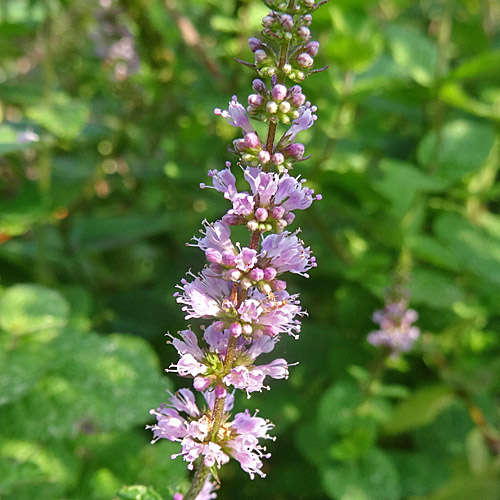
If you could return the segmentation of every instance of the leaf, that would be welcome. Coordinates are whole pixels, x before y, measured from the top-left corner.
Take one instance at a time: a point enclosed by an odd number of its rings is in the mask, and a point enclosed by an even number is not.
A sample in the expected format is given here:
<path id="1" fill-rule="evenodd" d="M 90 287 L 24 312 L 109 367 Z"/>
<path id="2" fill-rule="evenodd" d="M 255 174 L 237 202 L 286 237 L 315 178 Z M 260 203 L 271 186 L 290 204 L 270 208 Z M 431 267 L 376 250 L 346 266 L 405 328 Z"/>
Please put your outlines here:
<path id="1" fill-rule="evenodd" d="M 435 460 L 435 456 L 431 453 L 426 453 L 414 450 L 410 451 L 398 451 L 391 452 L 391 456 L 398 470 L 399 474 L 402 492 L 401 499 L 413 498 L 417 495 L 424 495 L 431 492 L 440 486 L 449 479 L 449 467 L 445 460 Z"/>
<path id="2" fill-rule="evenodd" d="M 0 457 L 0 495 L 5 495 L 12 491 L 18 490 L 20 486 L 25 483 L 38 480 L 44 477 L 44 474 L 40 467 L 33 462 L 27 461 L 20 462 L 12 458 L 4 458 Z"/>
<path id="3" fill-rule="evenodd" d="M 421 388 L 416 391 L 407 399 L 400 403 L 389 420 L 385 423 L 384 430 L 387 434 L 396 434 L 403 433 L 430 423 L 445 409 L 453 403 L 456 398 L 451 389 L 443 385 L 434 385 Z"/>
<path id="4" fill-rule="evenodd" d="M 79 135 L 87 121 L 90 113 L 88 105 L 82 101 L 72 98 L 65 94 L 59 92 L 52 94 L 49 103 L 43 103 L 31 107 L 26 110 L 26 115 L 33 120 L 60 138 L 70 140 L 75 138 Z"/>
<path id="5" fill-rule="evenodd" d="M 461 80 L 489 76 L 500 76 L 500 49 L 482 52 L 477 55 L 466 60 L 452 70 L 448 76 L 448 80 Z"/>
<path id="6" fill-rule="evenodd" d="M 149 344 L 140 338 L 116 334 L 106 337 L 90 332 L 84 334 L 78 331 L 64 330 L 54 342 L 53 347 L 58 356 L 50 371 L 25 398 L 3 407 L 3 416 L 0 422 L 0 432 L 6 433 L 10 422 L 23 422 L 18 431 L 13 432 L 31 438 L 37 438 L 42 428 L 47 436 L 62 437 L 97 431 L 126 430 L 137 424 L 143 424 L 149 420 L 149 410 L 159 405 L 167 383 L 165 377 L 161 376 L 156 356 Z M 37 414 L 36 420 L 28 417 Z"/>
<path id="7" fill-rule="evenodd" d="M 455 83 L 449 82 L 442 85 L 439 91 L 439 94 L 442 101 L 457 108 L 465 111 L 473 115 L 494 120 L 500 120 L 500 112 L 495 107 L 474 98 L 467 94 L 462 87 Z"/>
<path id="8" fill-rule="evenodd" d="M 379 165 L 383 175 L 382 179 L 377 179 L 373 184 L 375 190 L 391 201 L 393 205 L 395 214 L 401 218 L 411 206 L 415 198 L 419 192 L 438 192 L 445 189 L 446 185 L 443 181 L 435 177 L 427 175 L 415 166 L 411 164 L 389 159 L 382 159 Z"/>
<path id="9" fill-rule="evenodd" d="M 9 436 L 13 434 L 8 429 L 6 433 L 2 433 L 0 441 L 0 462 L 10 464 L 14 461 L 31 476 L 22 482 L 18 476 L 16 483 L 10 486 L 0 475 L 0 492 L 3 485 L 14 487 L 16 499 L 45 498 L 61 498 L 65 489 L 74 487 L 77 483 L 81 470 L 81 463 L 66 443 L 54 441 L 48 444 L 43 444 L 23 439 L 13 439 Z M 44 495 L 45 486 L 51 494 Z M 35 493 L 38 488 L 40 496 Z"/>
<path id="10" fill-rule="evenodd" d="M 443 269 L 457 272 L 460 268 L 460 261 L 454 253 L 446 246 L 442 244 L 434 238 L 423 234 L 411 234 L 406 238 L 406 243 L 413 256 L 423 261 L 437 266 Z"/>
<path id="11" fill-rule="evenodd" d="M 386 31 L 394 60 L 402 67 L 406 69 L 412 78 L 418 83 L 429 88 L 434 81 L 437 58 L 437 48 L 435 42 L 420 32 L 405 26 L 391 25 Z"/>
<path id="12" fill-rule="evenodd" d="M 36 332 L 41 330 L 64 327 L 67 323 L 69 314 L 69 306 L 65 299 L 57 292 L 39 285 L 25 284 L 21 284 L 10 287 L 0 299 L 0 327 L 10 333 L 18 335 Z"/>
<path id="13" fill-rule="evenodd" d="M 344 500 L 398 500 L 400 496 L 400 487 L 398 474 L 390 458 L 380 450 L 374 449 L 365 457 L 356 461 L 346 462 L 339 465 L 326 467 L 322 471 L 322 480 L 324 487 L 330 498 Z"/>
<path id="14" fill-rule="evenodd" d="M 135 213 L 124 216 L 104 217 L 90 217 L 86 218 L 82 217 L 76 219 L 71 237 L 75 246 L 82 251 L 104 251 L 127 245 L 134 241 L 145 238 L 168 231 L 172 226 L 174 217 L 170 215 L 158 216 L 146 214 Z"/>
<path id="15" fill-rule="evenodd" d="M 500 478 L 498 472 L 494 471 L 488 471 L 487 473 L 479 475 L 467 474 L 461 474 L 454 477 L 447 483 L 436 491 L 434 494 L 419 500 L 470 500 L 474 499 L 481 500 L 498 500 L 500 493 Z"/>
<path id="16" fill-rule="evenodd" d="M 162 500 L 162 497 L 152 488 L 140 485 L 134 485 L 132 486 L 127 486 L 121 489 L 117 494 L 114 500 Z"/>
<path id="17" fill-rule="evenodd" d="M 460 260 L 462 266 L 482 279 L 497 286 L 500 284 L 500 244 L 498 238 L 493 236 L 483 229 L 474 225 L 464 218 L 457 214 L 449 213 L 444 213 L 435 222 L 434 227 L 439 240 L 451 250 Z"/>
<path id="18" fill-rule="evenodd" d="M 11 339 L 2 339 L 0 336 L 0 406 L 11 402 L 22 397 L 35 386 L 40 378 L 51 364 L 54 358 L 55 353 L 50 349 L 50 345 L 45 345 L 38 342 L 31 343 L 19 341 L 15 347 L 10 346 Z"/>
<path id="19" fill-rule="evenodd" d="M 445 309 L 451 307 L 454 303 L 465 300 L 466 295 L 464 291 L 457 283 L 454 276 L 443 273 L 432 269 L 428 269 L 417 267 L 412 273 L 412 279 L 408 286 L 410 290 L 412 303 L 420 304 L 424 304 L 432 308 L 439 309 Z"/>
<path id="20" fill-rule="evenodd" d="M 482 167 L 489 155 L 495 140 L 495 130 L 492 124 L 482 123 L 462 119 L 449 122 L 442 128 L 439 149 L 436 148 L 438 137 L 434 130 L 426 134 L 419 145 L 417 152 L 418 161 L 423 167 L 427 167 L 433 160 L 433 155 L 437 154 L 438 164 L 438 175 L 446 179 L 456 180 L 469 173 L 476 171 Z"/>

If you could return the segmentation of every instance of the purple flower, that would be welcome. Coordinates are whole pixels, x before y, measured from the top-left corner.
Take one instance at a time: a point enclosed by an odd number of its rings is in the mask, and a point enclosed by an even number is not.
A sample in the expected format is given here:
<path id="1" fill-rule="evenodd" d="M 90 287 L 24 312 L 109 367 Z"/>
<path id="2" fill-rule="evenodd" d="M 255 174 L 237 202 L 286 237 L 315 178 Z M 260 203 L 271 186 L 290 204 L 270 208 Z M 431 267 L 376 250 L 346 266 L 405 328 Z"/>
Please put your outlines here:
<path id="1" fill-rule="evenodd" d="M 260 445 L 258 440 L 262 438 L 270 438 L 267 433 L 273 426 L 270 422 L 255 416 L 251 416 L 247 410 L 243 413 L 236 414 L 232 422 L 225 420 L 214 439 L 210 434 L 212 429 L 211 414 L 214 407 L 215 397 L 214 392 L 204 393 L 208 406 L 207 412 L 201 412 L 196 405 L 194 394 L 188 389 L 180 389 L 176 395 L 171 396 L 169 405 L 162 405 L 158 410 L 151 410 L 151 414 L 156 415 L 157 423 L 146 428 L 153 430 L 154 438 L 153 443 L 163 438 L 181 443 L 181 452 L 171 455 L 171 459 L 181 456 L 188 464 L 188 469 L 192 470 L 194 461 L 201 457 L 205 466 L 219 468 L 232 457 L 239 461 L 243 469 L 253 478 L 256 473 L 264 477 L 261 470 L 262 464 L 261 458 L 268 458 L 270 454 L 264 455 L 265 448 Z M 225 411 L 230 411 L 233 399 L 227 396 Z M 186 412 L 189 418 L 182 417 L 178 412 Z"/>
<path id="2" fill-rule="evenodd" d="M 304 248 L 302 241 L 296 237 L 296 233 L 283 232 L 279 234 L 272 234 L 265 237 L 261 244 L 262 251 L 260 260 L 265 262 L 265 266 L 271 266 L 280 274 L 286 272 L 290 272 L 308 277 L 307 271 L 317 265 L 315 257 L 311 255 L 310 247 Z"/>
<path id="3" fill-rule="evenodd" d="M 231 294 L 231 284 L 226 281 L 210 275 L 205 270 L 200 276 L 195 278 L 194 281 L 188 283 L 184 278 L 181 282 L 181 286 L 177 286 L 183 291 L 182 295 L 178 293 L 174 294 L 178 303 L 186 304 L 181 309 L 187 313 L 185 318 L 204 318 L 217 317 L 223 315 L 223 301 Z"/>
<path id="4" fill-rule="evenodd" d="M 251 392 L 260 392 L 264 389 L 270 390 L 269 386 L 264 386 L 263 383 L 266 376 L 276 379 L 288 378 L 288 364 L 285 359 L 278 358 L 265 365 L 255 366 L 236 366 L 223 380 L 228 385 L 232 385 L 237 389 L 245 390 L 249 398 Z"/>
<path id="5" fill-rule="evenodd" d="M 280 146 L 285 147 L 294 142 L 296 137 L 299 132 L 306 130 L 312 126 L 317 118 L 317 116 L 313 113 L 317 110 L 315 106 L 311 107 L 305 106 L 300 107 L 300 116 L 292 122 L 292 124 L 289 129 L 279 141 Z"/>
<path id="6" fill-rule="evenodd" d="M 401 352 L 408 352 L 420 335 L 420 329 L 411 324 L 418 319 L 418 315 L 414 309 L 407 309 L 409 303 L 403 299 L 398 302 L 394 302 L 387 304 L 383 310 L 376 311 L 373 315 L 373 321 L 379 324 L 380 330 L 371 332 L 368 336 L 368 342 L 375 346 L 386 346 L 392 349 L 392 356 L 396 356 Z"/>
<path id="7" fill-rule="evenodd" d="M 244 133 L 255 132 L 254 128 L 251 125 L 246 110 L 237 100 L 237 96 L 233 96 L 229 104 L 228 110 L 222 110 L 218 108 L 214 109 L 214 113 L 221 116 L 227 120 L 230 125 L 241 128 Z"/>
<path id="8" fill-rule="evenodd" d="M 233 427 L 239 434 L 227 444 L 231 451 L 231 455 L 240 462 L 241 468 L 249 474 L 251 479 L 257 474 L 264 478 L 266 475 L 261 471 L 262 463 L 261 458 L 269 458 L 271 454 L 265 454 L 266 449 L 259 445 L 258 438 L 269 438 L 267 432 L 272 428 L 272 424 L 262 418 L 250 415 L 247 409 L 245 413 L 241 413 L 236 415 L 233 422 Z"/>

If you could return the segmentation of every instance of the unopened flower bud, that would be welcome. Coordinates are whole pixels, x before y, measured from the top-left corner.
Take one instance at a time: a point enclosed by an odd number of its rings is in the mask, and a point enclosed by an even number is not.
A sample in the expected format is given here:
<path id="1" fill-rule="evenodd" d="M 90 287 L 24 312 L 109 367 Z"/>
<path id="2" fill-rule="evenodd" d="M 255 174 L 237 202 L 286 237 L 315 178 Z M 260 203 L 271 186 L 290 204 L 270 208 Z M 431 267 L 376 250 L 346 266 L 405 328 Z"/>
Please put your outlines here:
<path id="1" fill-rule="evenodd" d="M 306 41 L 309 41 L 311 37 L 310 29 L 304 26 L 302 26 L 298 28 L 297 32 L 300 38 L 301 38 Z"/>
<path id="2" fill-rule="evenodd" d="M 236 257 L 233 253 L 229 251 L 226 251 L 222 253 L 222 263 L 225 265 L 230 266 L 234 266 L 236 263 Z"/>
<path id="3" fill-rule="evenodd" d="M 251 334 L 253 332 L 253 328 L 250 324 L 246 324 L 242 326 L 242 332 L 247 335 Z"/>
<path id="4" fill-rule="evenodd" d="M 265 84 L 262 80 L 258 79 L 254 79 L 252 83 L 252 86 L 255 92 L 262 93 L 260 92 L 265 92 L 267 88 Z"/>
<path id="5" fill-rule="evenodd" d="M 271 159 L 273 164 L 275 165 L 279 165 L 283 163 L 284 161 L 284 155 L 281 153 L 275 153 L 272 157 Z"/>
<path id="6" fill-rule="evenodd" d="M 250 94 L 248 98 L 248 104 L 252 107 L 256 108 L 261 106 L 262 105 L 264 100 L 263 97 L 258 94 Z"/>
<path id="7" fill-rule="evenodd" d="M 249 47 L 252 52 L 255 52 L 263 47 L 262 41 L 257 38 L 253 37 L 250 37 L 248 41 Z"/>
<path id="8" fill-rule="evenodd" d="M 292 68 L 292 67 L 289 63 L 285 63 L 282 68 L 283 73 L 286 75 L 287 75 L 291 72 Z"/>
<path id="9" fill-rule="evenodd" d="M 277 221 L 276 225 L 279 232 L 283 231 L 288 225 L 289 224 L 285 219 L 281 219 Z"/>
<path id="10" fill-rule="evenodd" d="M 262 222 L 268 219 L 268 212 L 265 208 L 259 207 L 255 212 L 255 217 L 258 221 Z"/>
<path id="11" fill-rule="evenodd" d="M 238 138 L 240 139 L 235 139 L 233 142 L 233 146 L 234 148 L 237 152 L 241 152 L 245 150 L 247 147 L 246 143 L 245 143 L 244 139 Z"/>
<path id="12" fill-rule="evenodd" d="M 272 281 L 276 277 L 277 273 L 276 269 L 272 267 L 268 267 L 264 269 L 264 279 L 267 281 Z"/>
<path id="13" fill-rule="evenodd" d="M 289 212 L 289 213 L 285 215 L 284 219 L 287 223 L 288 225 L 292 223 L 295 218 L 295 214 L 291 212 Z"/>
<path id="14" fill-rule="evenodd" d="M 249 289 L 252 285 L 252 284 L 251 280 L 246 277 L 245 277 L 240 280 L 240 286 L 244 289 Z"/>
<path id="15" fill-rule="evenodd" d="M 261 281 L 264 277 L 264 272 L 262 269 L 258 268 L 255 268 L 251 270 L 250 274 L 250 278 L 255 281 Z"/>
<path id="16" fill-rule="evenodd" d="M 285 101 L 283 102 L 281 102 L 279 106 L 279 110 L 283 113 L 287 113 L 290 111 L 291 107 L 289 102 Z"/>
<path id="17" fill-rule="evenodd" d="M 271 286 L 273 290 L 273 291 L 278 292 L 285 290 L 287 285 L 285 281 L 277 279 L 276 279 L 271 282 Z"/>
<path id="18" fill-rule="evenodd" d="M 305 150 L 304 145 L 300 143 L 293 143 L 284 149 L 285 155 L 300 159 L 303 157 Z"/>
<path id="19" fill-rule="evenodd" d="M 241 271 L 237 270 L 239 269 L 232 268 L 234 269 L 230 269 L 224 273 L 223 273 L 226 278 L 230 281 L 238 281 L 241 277 Z"/>
<path id="20" fill-rule="evenodd" d="M 278 108 L 278 106 L 276 102 L 272 101 L 268 101 L 266 105 L 266 111 L 271 114 L 275 114 L 277 112 Z"/>
<path id="21" fill-rule="evenodd" d="M 286 97 L 287 93 L 287 89 L 285 85 L 280 84 L 276 84 L 273 88 L 271 92 L 272 98 L 276 101 L 283 101 Z"/>
<path id="22" fill-rule="evenodd" d="M 271 285 L 267 283 L 263 283 L 260 287 L 261 292 L 267 295 L 272 292 L 272 290 Z"/>
<path id="23" fill-rule="evenodd" d="M 296 107 L 300 107 L 301 106 L 305 103 L 306 99 L 306 97 L 304 94 L 300 93 L 293 95 L 290 100 L 291 104 Z"/>
<path id="24" fill-rule="evenodd" d="M 312 22 L 312 16 L 309 14 L 305 14 L 302 19 L 305 25 L 309 26 Z M 312 1 L 308 3 L 314 4 L 314 1 Z M 304 3 L 306 3 L 305 1 Z"/>
<path id="25" fill-rule="evenodd" d="M 283 216 L 285 212 L 285 210 L 283 207 L 279 206 L 275 206 L 271 211 L 271 217 L 275 219 L 281 219 Z"/>
<path id="26" fill-rule="evenodd" d="M 307 44 L 306 48 L 305 48 L 307 53 L 311 56 L 314 57 L 317 55 L 319 48 L 320 44 L 316 41 L 312 41 Z"/>
<path id="27" fill-rule="evenodd" d="M 200 391 L 200 392 L 205 390 L 211 385 L 212 381 L 211 377 L 206 377 L 198 376 L 194 378 L 193 382 L 193 386 L 195 390 Z"/>
<path id="28" fill-rule="evenodd" d="M 220 264 L 222 261 L 222 254 L 217 250 L 213 248 L 208 248 L 205 253 L 207 260 L 212 263 Z"/>
<path id="29" fill-rule="evenodd" d="M 264 27 L 269 28 L 273 25 L 274 21 L 274 18 L 271 16 L 266 16 L 262 19 L 262 23 Z"/>
<path id="30" fill-rule="evenodd" d="M 269 163 L 270 159 L 270 155 L 268 151 L 264 150 L 259 152 L 258 157 L 260 161 L 262 164 L 266 164 Z"/>
<path id="31" fill-rule="evenodd" d="M 294 24 L 293 21 L 293 17 L 288 14 L 283 14 L 280 19 L 280 22 L 284 29 L 288 31 L 289 31 L 293 28 Z"/>
<path id="32" fill-rule="evenodd" d="M 253 232 L 257 230 L 258 228 L 258 222 L 255 220 L 249 220 L 246 225 L 249 230 Z"/>
<path id="33" fill-rule="evenodd" d="M 307 68 L 313 66 L 314 62 L 314 59 L 306 52 L 299 54 L 297 58 L 297 63 L 302 67 Z"/>
<path id="34" fill-rule="evenodd" d="M 260 141 L 256 133 L 252 132 L 250 132 L 244 135 L 244 142 L 246 146 L 252 149 L 257 149 L 260 145 Z"/>
<path id="35" fill-rule="evenodd" d="M 256 63 L 259 63 L 265 61 L 267 58 L 267 53 L 263 50 L 260 49 L 255 52 L 255 59 Z"/>
<path id="36" fill-rule="evenodd" d="M 216 398 L 220 399 L 221 398 L 226 397 L 227 393 L 227 390 L 225 386 L 221 384 L 222 385 L 216 385 L 215 390 L 215 394 Z"/>
<path id="37" fill-rule="evenodd" d="M 234 322 L 229 327 L 229 331 L 232 337 L 239 337 L 242 333 L 242 327 L 240 323 Z"/>

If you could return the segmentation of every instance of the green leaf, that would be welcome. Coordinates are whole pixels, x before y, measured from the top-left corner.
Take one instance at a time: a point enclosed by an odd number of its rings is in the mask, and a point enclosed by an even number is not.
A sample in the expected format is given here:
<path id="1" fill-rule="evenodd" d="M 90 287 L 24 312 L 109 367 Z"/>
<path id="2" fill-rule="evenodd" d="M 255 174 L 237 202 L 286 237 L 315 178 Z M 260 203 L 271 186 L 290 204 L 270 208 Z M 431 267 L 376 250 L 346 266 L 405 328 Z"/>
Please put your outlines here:
<path id="1" fill-rule="evenodd" d="M 18 335 L 25 334 L 47 329 L 59 328 L 63 327 L 67 324 L 69 313 L 69 306 L 66 300 L 57 292 L 39 285 L 25 284 L 13 286 L 7 290 L 0 300 L 0 327 L 7 332 Z"/>
<path id="2" fill-rule="evenodd" d="M 11 402 L 22 397 L 35 386 L 40 378 L 51 364 L 55 355 L 50 346 L 35 342 L 30 343 L 20 340 L 13 345 L 12 340 L 0 336 L 0 406 Z"/>
<path id="3" fill-rule="evenodd" d="M 456 281 L 455 277 L 435 270 L 418 267 L 412 272 L 412 278 L 409 286 L 412 302 L 419 304 L 424 304 L 432 308 L 439 309 L 445 309 L 451 307 L 454 303 L 465 300 L 465 293 Z"/>
<path id="4" fill-rule="evenodd" d="M 104 251 L 127 245 L 137 240 L 146 238 L 157 234 L 166 232 L 171 228 L 174 221 L 172 215 L 157 216 L 146 214 L 135 213 L 126 216 L 77 218 L 74 224 L 73 231 L 71 236 L 73 245 L 82 251 Z"/>
<path id="5" fill-rule="evenodd" d="M 438 176 L 453 180 L 459 179 L 464 175 L 476 171 L 482 167 L 489 155 L 495 140 L 495 130 L 492 124 L 480 123 L 469 120 L 460 119 L 448 123 L 442 128 L 440 140 L 435 131 L 430 132 L 424 136 L 418 148 L 417 155 L 420 164 L 425 168 L 434 161 L 433 155 L 437 155 Z M 436 147 L 438 139 L 440 142 L 439 148 Z"/>
<path id="6" fill-rule="evenodd" d="M 407 399 L 400 403 L 389 420 L 385 424 L 384 429 L 387 434 L 397 434 L 409 431 L 415 428 L 423 426 L 433 421 L 440 413 L 454 402 L 456 398 L 451 389 L 443 385 L 436 385 L 420 388 Z"/>
<path id="7" fill-rule="evenodd" d="M 491 76 L 500 76 L 500 49 L 482 52 L 474 57 L 468 59 L 455 68 L 450 73 L 447 78 L 450 80 L 461 80 L 480 77 Z"/>
<path id="8" fill-rule="evenodd" d="M 320 429 L 325 430 L 329 429 L 341 434 L 348 432 L 352 427 L 353 419 L 355 418 L 357 409 L 362 402 L 362 396 L 358 387 L 355 383 L 348 381 L 339 381 L 332 385 L 324 394 L 319 405 L 317 422 Z"/>
<path id="9" fill-rule="evenodd" d="M 152 488 L 140 485 L 134 485 L 132 486 L 127 486 L 121 489 L 117 494 L 114 500 L 162 500 L 162 497 Z"/>
<path id="10" fill-rule="evenodd" d="M 498 238 L 493 236 L 483 229 L 474 225 L 464 218 L 457 214 L 449 213 L 444 213 L 435 221 L 435 230 L 439 240 L 451 250 L 460 260 L 462 266 L 482 279 L 497 286 L 500 284 L 500 244 Z"/>
<path id="11" fill-rule="evenodd" d="M 399 161 L 388 159 L 382 159 L 379 165 L 383 174 L 382 178 L 376 180 L 373 184 L 375 190 L 391 201 L 393 205 L 395 214 L 401 218 L 411 206 L 419 192 L 438 192 L 442 190 L 446 187 L 446 183 L 441 179 L 427 175 L 415 166 L 411 164 Z"/>
<path id="12" fill-rule="evenodd" d="M 42 427 L 46 435 L 57 437 L 71 436 L 84 432 L 126 430 L 137 424 L 144 424 L 150 419 L 149 410 L 162 402 L 167 380 L 160 373 L 157 357 L 147 342 L 140 338 L 115 334 L 107 337 L 90 332 L 84 334 L 77 331 L 66 330 L 54 341 L 53 348 L 59 356 L 50 371 L 25 398 L 3 407 L 3 417 L 0 423 L 0 432 L 9 432 L 11 422 L 23 422 L 19 430 L 14 432 L 32 438 L 38 437 Z M 37 414 L 36 420 L 28 417 Z"/>
<path id="13" fill-rule="evenodd" d="M 494 120 L 500 120 L 500 112 L 497 108 L 472 97 L 465 92 L 464 89 L 457 84 L 452 82 L 449 82 L 442 85 L 439 91 L 440 98 L 443 102 L 477 116 Z"/>
<path id="14" fill-rule="evenodd" d="M 469 474 L 461 474 L 454 477 L 446 484 L 440 488 L 433 494 L 420 500 L 470 500 L 474 499 L 481 500 L 498 500 L 500 493 L 500 477 L 497 471 L 488 471 L 487 473 L 479 475 Z"/>
<path id="15" fill-rule="evenodd" d="M 406 239 L 406 243 L 413 256 L 425 262 L 450 271 L 458 271 L 460 268 L 460 261 L 454 253 L 446 246 L 442 244 L 434 238 L 423 234 L 412 234 Z"/>
<path id="16" fill-rule="evenodd" d="M 14 461 L 31 476 L 25 481 L 21 481 L 19 476 L 14 484 L 5 481 L 3 476 L 0 476 L 0 492 L 2 487 L 14 487 L 15 499 L 46 498 L 61 498 L 65 489 L 74 487 L 77 483 L 81 470 L 81 463 L 66 443 L 54 441 L 46 444 L 42 444 L 24 439 L 14 439 L 10 437 L 12 433 L 7 428 L 7 433 L 2 432 L 0 439 L 0 464 L 3 459 L 7 465 Z M 45 486 L 51 494 L 44 495 Z M 43 428 L 39 427 L 39 438 Z M 20 425 L 22 421 L 18 420 L 16 425 Z M 40 489 L 40 496 L 35 492 Z M 12 481 L 17 478 L 11 477 Z"/>
<path id="17" fill-rule="evenodd" d="M 322 470 L 322 480 L 324 487 L 330 498 L 337 500 L 398 500 L 400 496 L 400 487 L 398 474 L 390 458 L 380 450 L 374 449 L 367 456 L 359 460 L 327 467 Z"/>
<path id="18" fill-rule="evenodd" d="M 29 461 L 21 462 L 12 458 L 4 458 L 0 457 L 0 495 L 5 495 L 11 492 L 19 489 L 22 484 L 38 480 L 44 477 L 44 473 L 38 465 Z"/>
<path id="19" fill-rule="evenodd" d="M 418 495 L 426 495 L 433 491 L 448 480 L 450 474 L 448 465 L 445 460 L 435 460 L 435 456 L 430 453 L 419 452 L 415 450 L 407 451 L 398 451 L 391 452 L 391 456 L 398 470 L 402 489 L 401 498 L 413 498 Z"/>
<path id="20" fill-rule="evenodd" d="M 72 98 L 65 94 L 59 92 L 52 94 L 49 102 L 40 104 L 27 109 L 26 115 L 55 135 L 60 138 L 70 140 L 75 138 L 79 135 L 87 121 L 90 113 L 88 105 L 82 101 Z"/>
<path id="21" fill-rule="evenodd" d="M 420 32 L 405 26 L 392 25 L 386 29 L 392 54 L 395 60 L 401 67 L 405 68 L 413 79 L 420 84 L 427 87 L 431 86 L 434 80 L 437 60 L 437 48 L 435 42 Z"/>

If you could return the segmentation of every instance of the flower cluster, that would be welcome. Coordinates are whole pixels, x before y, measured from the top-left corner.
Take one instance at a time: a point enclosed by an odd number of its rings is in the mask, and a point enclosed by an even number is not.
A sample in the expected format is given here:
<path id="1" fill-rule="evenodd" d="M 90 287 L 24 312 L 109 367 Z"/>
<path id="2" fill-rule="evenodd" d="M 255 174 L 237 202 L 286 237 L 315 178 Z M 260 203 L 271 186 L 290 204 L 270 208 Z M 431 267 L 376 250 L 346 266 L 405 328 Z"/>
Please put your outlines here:
<path id="1" fill-rule="evenodd" d="M 408 352 L 420 335 L 420 331 L 418 327 L 411 325 L 418 319 L 418 315 L 416 311 L 412 309 L 408 309 L 408 301 L 402 297 L 400 300 L 386 304 L 383 310 L 377 310 L 373 315 L 373 321 L 380 326 L 380 330 L 371 332 L 368 336 L 368 342 L 375 346 L 386 346 L 391 349 L 393 358 L 401 352 Z"/>
<path id="2" fill-rule="evenodd" d="M 95 44 L 97 56 L 103 60 L 105 66 L 112 68 L 115 80 L 122 81 L 131 75 L 137 73 L 139 66 L 139 59 L 133 34 L 120 19 L 123 13 L 119 7 L 115 6 L 113 0 L 99 0 L 99 8 L 95 11 L 95 16 L 98 22 L 98 28 L 90 35 Z"/>
<path id="3" fill-rule="evenodd" d="M 192 486 L 185 495 L 176 492 L 174 500 L 215 499 L 214 486 L 210 474 L 217 480 L 217 470 L 233 457 L 253 479 L 256 474 L 264 478 L 263 459 L 271 456 L 259 441 L 270 438 L 271 423 L 247 410 L 232 415 L 235 390 L 243 390 L 248 398 L 254 393 L 269 389 L 269 379 L 288 379 L 290 364 L 280 357 L 262 362 L 257 361 L 260 355 L 270 355 L 283 334 L 298 338 L 301 326 L 300 319 L 306 314 L 300 306 L 298 295 L 289 293 L 283 275 L 288 272 L 304 276 L 317 264 L 310 248 L 299 238 L 300 231 L 288 229 L 295 219 L 295 211 L 307 209 L 316 200 L 322 199 L 298 176 L 292 176 L 289 171 L 295 163 L 304 160 L 304 145 L 296 141 L 298 134 L 312 126 L 316 119 L 316 108 L 307 99 L 299 85 L 287 85 L 287 80 L 304 80 L 320 45 L 312 40 L 308 26 L 312 23 L 310 13 L 318 6 L 314 1 L 286 2 L 285 12 L 277 2 L 264 2 L 273 9 L 263 20 L 263 33 L 270 43 L 251 38 L 249 44 L 257 62 L 253 66 L 260 77 L 271 77 L 267 85 L 261 78 L 255 79 L 246 109 L 234 95 L 226 111 L 218 108 L 213 111 L 241 130 L 242 136 L 233 142 L 233 152 L 238 156 L 236 168 L 228 161 L 223 169 L 209 171 L 210 182 L 200 186 L 220 192 L 230 205 L 221 219 L 212 223 L 204 220 L 201 234 L 190 243 L 204 252 L 208 264 L 199 274 L 188 273 L 174 295 L 188 319 L 195 318 L 207 321 L 198 329 L 190 327 L 168 337 L 180 358 L 166 370 L 192 380 L 194 391 L 182 389 L 170 397 L 169 402 L 152 411 L 158 423 L 148 426 L 154 433 L 153 443 L 163 438 L 180 443 L 181 450 L 171 457 L 182 457 L 188 464 L 188 469 L 196 469 Z M 241 226 L 248 231 L 248 243 L 234 241 L 234 226 Z M 266 138 L 262 140 L 250 120 L 268 123 Z M 267 57 L 273 60 L 273 71 L 264 71 L 261 63 Z M 197 405 L 195 393 L 201 393 L 206 401 L 203 407 Z M 284 127 L 279 136 L 278 127 Z"/>

